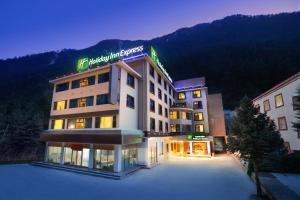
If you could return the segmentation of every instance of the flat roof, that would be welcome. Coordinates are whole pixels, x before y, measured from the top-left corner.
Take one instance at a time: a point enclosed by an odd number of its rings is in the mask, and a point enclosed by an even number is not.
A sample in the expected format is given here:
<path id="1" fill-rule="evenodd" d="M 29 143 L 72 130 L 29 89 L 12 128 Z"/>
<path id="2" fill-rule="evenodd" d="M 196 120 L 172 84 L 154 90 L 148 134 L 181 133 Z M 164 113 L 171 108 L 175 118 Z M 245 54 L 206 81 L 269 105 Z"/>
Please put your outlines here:
<path id="1" fill-rule="evenodd" d="M 253 99 L 253 101 L 256 101 L 276 91 L 282 88 L 299 79 L 300 77 L 300 72 L 297 73 L 292 76 L 288 78 L 282 82 L 276 85 L 270 89 L 263 93 Z"/>

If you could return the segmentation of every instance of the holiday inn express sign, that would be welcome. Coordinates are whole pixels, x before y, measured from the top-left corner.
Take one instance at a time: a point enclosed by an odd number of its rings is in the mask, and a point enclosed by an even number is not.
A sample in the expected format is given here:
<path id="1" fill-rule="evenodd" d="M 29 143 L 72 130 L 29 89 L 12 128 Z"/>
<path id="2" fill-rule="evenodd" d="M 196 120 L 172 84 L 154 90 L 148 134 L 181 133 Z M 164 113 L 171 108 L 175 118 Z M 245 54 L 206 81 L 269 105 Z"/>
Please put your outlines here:
<path id="1" fill-rule="evenodd" d="M 132 48 L 123 50 L 121 50 L 118 52 L 112 52 L 109 54 L 102 56 L 104 55 L 94 58 L 87 58 L 87 57 L 79 59 L 76 64 L 76 69 L 79 73 L 80 72 L 87 70 L 92 66 L 97 65 L 102 65 L 110 62 L 111 61 L 127 58 L 137 54 L 138 53 L 143 53 L 144 47 L 143 45 Z M 172 82 L 171 78 L 159 60 L 156 52 L 154 48 L 152 46 L 150 49 L 150 57 L 152 61 L 156 64 L 169 80 Z"/>

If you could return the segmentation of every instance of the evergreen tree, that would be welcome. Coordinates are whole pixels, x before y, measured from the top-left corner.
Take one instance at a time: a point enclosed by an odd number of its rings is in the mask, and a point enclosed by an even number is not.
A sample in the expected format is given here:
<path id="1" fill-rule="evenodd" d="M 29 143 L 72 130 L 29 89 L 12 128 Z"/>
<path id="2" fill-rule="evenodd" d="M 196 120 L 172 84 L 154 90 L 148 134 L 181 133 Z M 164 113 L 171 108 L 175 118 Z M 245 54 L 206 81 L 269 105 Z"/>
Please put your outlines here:
<path id="1" fill-rule="evenodd" d="M 241 158 L 253 164 L 253 168 L 256 182 L 257 190 L 257 196 L 262 196 L 261 186 L 258 174 L 259 170 L 259 166 L 264 160 L 269 158 L 276 152 L 280 152 L 283 156 L 286 152 L 283 141 L 280 136 L 280 133 L 276 129 L 275 123 L 271 120 L 264 114 L 260 113 L 258 109 L 254 107 L 252 101 L 248 97 L 244 97 L 240 103 L 240 107 L 236 111 L 236 115 L 234 118 L 232 125 L 232 131 L 236 136 L 235 140 L 232 136 L 229 140 L 228 149 L 231 153 L 238 152 Z"/>

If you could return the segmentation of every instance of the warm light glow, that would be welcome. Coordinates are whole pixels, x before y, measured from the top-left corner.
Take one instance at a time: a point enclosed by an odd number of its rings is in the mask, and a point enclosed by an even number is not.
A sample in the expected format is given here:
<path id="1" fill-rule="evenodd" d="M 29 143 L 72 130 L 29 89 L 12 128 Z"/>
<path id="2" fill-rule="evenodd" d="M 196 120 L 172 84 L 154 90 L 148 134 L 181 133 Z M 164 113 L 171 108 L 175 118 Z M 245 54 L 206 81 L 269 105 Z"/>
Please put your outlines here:
<path id="1" fill-rule="evenodd" d="M 199 98 L 203 95 L 201 95 L 201 90 L 194 90 L 193 93 L 193 97 L 195 98 Z"/>
<path id="2" fill-rule="evenodd" d="M 177 111 L 171 111 L 170 114 L 170 119 L 177 119 Z"/>
<path id="3" fill-rule="evenodd" d="M 195 132 L 204 132 L 204 125 L 202 124 L 199 124 L 195 125 Z"/>
<path id="4" fill-rule="evenodd" d="M 77 119 L 76 120 L 76 124 L 75 125 L 76 129 L 84 128 L 85 126 L 85 119 L 81 118 Z"/>
<path id="5" fill-rule="evenodd" d="M 196 112 L 198 113 L 194 113 L 195 120 L 199 120 L 197 121 L 202 120 L 203 120 L 203 113 L 201 112 Z"/>
<path id="6" fill-rule="evenodd" d="M 86 107 L 86 98 L 81 98 L 83 99 L 79 99 L 78 102 L 78 107 Z"/>
<path id="7" fill-rule="evenodd" d="M 83 79 L 81 80 L 80 81 L 80 87 L 84 87 L 88 86 L 88 80 L 87 79 Z"/>
<path id="8" fill-rule="evenodd" d="M 171 132 L 176 132 L 176 126 L 173 124 L 170 125 Z"/>
<path id="9" fill-rule="evenodd" d="M 183 92 L 179 92 L 178 94 L 178 98 L 179 100 L 183 100 L 187 97 L 185 97 L 185 93 Z"/>
<path id="10" fill-rule="evenodd" d="M 54 128 L 52 129 L 63 129 L 63 125 L 64 121 L 61 119 L 57 119 L 59 120 L 54 120 Z"/>
<path id="11" fill-rule="evenodd" d="M 113 116 L 104 116 L 106 117 L 101 117 L 100 120 L 100 128 L 113 128 Z"/>
<path id="12" fill-rule="evenodd" d="M 181 115 L 182 119 L 186 119 L 187 117 L 187 113 L 185 112 L 181 112 Z"/>
<path id="13" fill-rule="evenodd" d="M 65 109 L 65 101 L 58 101 L 56 104 L 56 110 L 61 110 Z"/>
<path id="14" fill-rule="evenodd" d="M 277 95 L 275 97 L 275 105 L 276 107 L 280 107 L 283 106 L 283 99 L 281 94 Z"/>

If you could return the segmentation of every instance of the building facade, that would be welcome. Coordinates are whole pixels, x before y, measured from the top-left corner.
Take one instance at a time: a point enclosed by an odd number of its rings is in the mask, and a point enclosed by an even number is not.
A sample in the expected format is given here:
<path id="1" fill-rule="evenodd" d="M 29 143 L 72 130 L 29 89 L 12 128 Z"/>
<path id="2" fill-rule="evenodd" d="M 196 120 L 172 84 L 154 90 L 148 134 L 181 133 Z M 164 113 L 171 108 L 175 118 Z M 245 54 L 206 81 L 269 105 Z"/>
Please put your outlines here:
<path id="1" fill-rule="evenodd" d="M 253 100 L 255 106 L 259 107 L 260 112 L 264 112 L 276 123 L 277 127 L 281 134 L 281 137 L 284 139 L 286 147 L 288 148 L 290 152 L 296 151 L 300 151 L 300 132 L 293 128 L 293 122 L 296 122 L 296 108 L 299 104 L 300 100 L 299 93 L 298 95 L 297 91 L 300 87 L 300 71 L 298 73 L 275 86 L 269 90 L 260 95 Z"/>
<path id="2" fill-rule="evenodd" d="M 217 125 L 210 128 L 207 89 L 204 85 L 195 87 L 202 94 L 196 100 L 202 101 L 203 108 L 192 107 L 194 102 L 185 102 L 189 106 L 177 107 L 181 103 L 185 103 L 179 98 L 180 92 L 186 91 L 176 87 L 177 83 L 172 81 L 159 62 L 146 54 L 140 55 L 116 61 L 99 67 L 90 68 L 73 74 L 54 79 L 50 82 L 54 85 L 49 127 L 41 136 L 41 140 L 46 142 L 45 162 L 84 167 L 97 170 L 116 172 L 126 171 L 139 165 L 152 167 L 166 159 L 177 149 L 174 141 L 184 143 L 188 137 L 207 143 L 205 152 L 194 152 L 193 156 L 202 155 L 210 156 L 213 151 L 214 142 L 208 131 L 219 126 L 221 137 L 225 136 L 225 128 L 221 131 L 224 121 L 212 112 L 212 118 Z M 174 110 L 187 110 L 184 120 L 174 123 L 174 119 L 170 115 Z M 203 112 L 203 120 L 194 120 L 197 113 Z M 194 131 L 208 134 L 203 136 L 193 135 Z M 174 128 L 179 123 L 180 131 L 174 133 Z M 196 79 L 203 83 L 204 78 Z M 219 109 L 224 110 L 219 103 Z M 193 152 L 192 148 L 186 151 Z M 179 113 L 183 118 L 183 112 Z M 192 87 L 188 90 L 192 92 Z"/>

